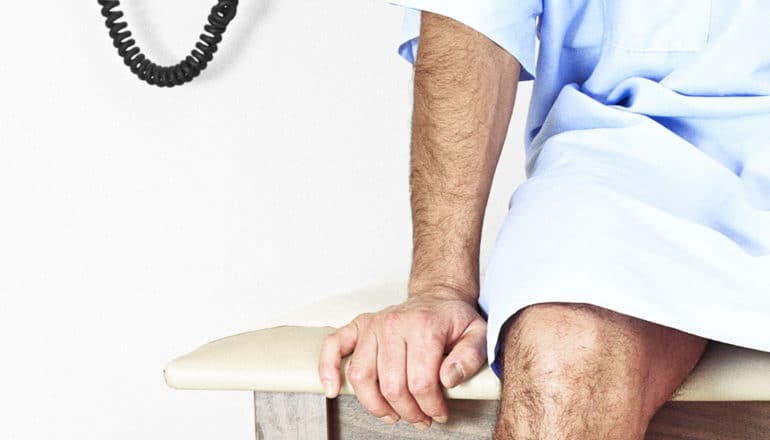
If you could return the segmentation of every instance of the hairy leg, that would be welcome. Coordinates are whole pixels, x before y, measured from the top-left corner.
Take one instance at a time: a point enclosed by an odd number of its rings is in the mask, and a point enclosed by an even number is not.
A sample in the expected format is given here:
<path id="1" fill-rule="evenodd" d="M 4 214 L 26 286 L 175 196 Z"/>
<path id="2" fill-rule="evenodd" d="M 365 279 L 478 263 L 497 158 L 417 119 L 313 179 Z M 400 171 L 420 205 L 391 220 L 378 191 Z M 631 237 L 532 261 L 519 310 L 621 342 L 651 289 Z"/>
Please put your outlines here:
<path id="1" fill-rule="evenodd" d="M 510 318 L 501 331 L 502 394 L 494 439 L 537 440 L 588 439 L 641 440 L 652 416 L 673 394 L 699 360 L 708 340 L 676 330 L 588 304 L 568 303 L 542 303 L 526 307 Z"/>

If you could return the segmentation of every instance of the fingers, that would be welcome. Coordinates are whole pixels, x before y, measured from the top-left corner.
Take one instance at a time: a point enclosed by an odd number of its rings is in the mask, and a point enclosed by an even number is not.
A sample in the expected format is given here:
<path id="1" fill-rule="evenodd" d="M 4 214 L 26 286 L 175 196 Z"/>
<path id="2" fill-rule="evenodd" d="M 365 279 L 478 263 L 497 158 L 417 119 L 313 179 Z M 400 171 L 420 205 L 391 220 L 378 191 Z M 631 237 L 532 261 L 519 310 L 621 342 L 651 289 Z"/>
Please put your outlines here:
<path id="1" fill-rule="evenodd" d="M 416 335 L 407 342 L 407 382 L 409 391 L 416 401 L 421 411 L 429 417 L 440 423 L 445 423 L 448 419 L 448 409 L 439 382 L 439 371 L 443 357 L 443 341 L 423 335 Z"/>
<path id="2" fill-rule="evenodd" d="M 379 388 L 377 366 L 377 356 L 378 346 L 376 337 L 373 333 L 367 332 L 359 340 L 356 348 L 347 367 L 347 378 L 359 401 L 366 410 L 377 417 L 388 423 L 395 423 L 399 418 L 397 413 L 388 403 L 382 395 Z"/>
<path id="3" fill-rule="evenodd" d="M 478 371 L 484 363 L 486 359 L 486 322 L 480 319 L 472 322 L 454 345 L 451 351 L 443 361 L 441 365 L 440 372 L 441 383 L 448 388 L 453 387 L 465 381 Z"/>
<path id="4" fill-rule="evenodd" d="M 486 358 L 486 321 L 464 301 L 425 296 L 372 314 L 360 315 L 350 323 L 326 337 L 321 348 L 318 371 L 329 398 L 339 395 L 341 384 L 341 358 L 351 355 L 346 371 L 347 379 L 359 402 L 365 410 L 388 423 L 394 423 L 401 418 L 421 429 L 427 429 L 434 420 L 442 423 L 448 420 L 448 408 L 441 385 L 450 388 L 468 379 L 480 369 Z M 447 347 L 451 350 L 445 360 L 442 355 Z M 441 305 L 441 309 L 436 311 L 436 305 Z"/>
<path id="5" fill-rule="evenodd" d="M 355 348 L 358 337 L 358 332 L 356 322 L 351 322 L 330 334 L 324 339 L 319 356 L 318 373 L 326 395 L 329 399 L 337 396 L 341 387 L 341 378 L 340 374 L 341 362 L 342 357 L 349 355 Z"/>
<path id="6" fill-rule="evenodd" d="M 394 410 L 405 420 L 420 428 L 428 428 L 431 423 L 431 417 L 422 412 L 417 402 L 411 394 L 407 385 L 407 356 L 406 351 L 407 343 L 400 334 L 398 327 L 399 316 L 395 314 L 389 314 L 384 317 L 383 330 L 380 334 L 381 341 L 378 347 L 377 367 L 379 378 L 379 388 L 383 396 Z"/>

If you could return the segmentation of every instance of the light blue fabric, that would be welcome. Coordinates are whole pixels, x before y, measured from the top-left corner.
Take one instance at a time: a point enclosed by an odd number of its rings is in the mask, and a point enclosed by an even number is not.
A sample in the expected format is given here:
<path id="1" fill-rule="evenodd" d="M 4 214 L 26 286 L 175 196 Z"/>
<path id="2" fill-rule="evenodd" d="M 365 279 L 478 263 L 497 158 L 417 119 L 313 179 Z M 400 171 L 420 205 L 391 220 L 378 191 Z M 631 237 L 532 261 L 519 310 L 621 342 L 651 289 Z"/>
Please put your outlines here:
<path id="1" fill-rule="evenodd" d="M 419 10 L 433 11 L 467 24 L 499 44 L 523 64 L 522 81 L 535 77 L 524 142 L 527 180 L 511 193 L 507 218 L 496 239 L 481 286 L 479 302 L 488 319 L 487 352 L 491 367 L 499 377 L 499 330 L 507 318 L 527 305 L 551 301 L 589 303 L 719 341 L 770 352 L 770 15 L 770 0 L 484 0 L 400 0 L 387 2 L 406 7 L 399 53 L 413 64 L 419 37 Z M 532 38 L 541 37 L 537 61 Z"/>

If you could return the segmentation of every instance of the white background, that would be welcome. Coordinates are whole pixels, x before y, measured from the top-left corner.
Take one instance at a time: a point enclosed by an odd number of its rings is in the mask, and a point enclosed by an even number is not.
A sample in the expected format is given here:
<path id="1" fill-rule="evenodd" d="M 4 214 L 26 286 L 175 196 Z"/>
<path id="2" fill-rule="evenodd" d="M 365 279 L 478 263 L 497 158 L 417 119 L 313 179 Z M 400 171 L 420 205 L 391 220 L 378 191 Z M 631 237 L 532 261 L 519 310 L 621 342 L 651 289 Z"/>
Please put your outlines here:
<path id="1" fill-rule="evenodd" d="M 408 275 L 411 247 L 408 170 L 412 67 L 396 54 L 403 10 L 380 0 L 294 1 L 244 0 L 210 67 L 191 84 L 166 90 L 146 85 L 132 76 L 112 46 L 96 1 L 0 2 L 0 322 L 0 439 L 253 439 L 251 395 L 247 392 L 173 390 L 165 385 L 161 371 L 167 362 L 213 339 L 256 328 L 276 315 L 327 296 Z M 125 0 L 121 8 L 141 48 L 157 63 L 173 64 L 190 52 L 214 0 Z M 509 196 L 523 177 L 522 127 L 530 86 L 523 85 L 488 207 L 482 246 L 482 270 L 506 211 Z"/>

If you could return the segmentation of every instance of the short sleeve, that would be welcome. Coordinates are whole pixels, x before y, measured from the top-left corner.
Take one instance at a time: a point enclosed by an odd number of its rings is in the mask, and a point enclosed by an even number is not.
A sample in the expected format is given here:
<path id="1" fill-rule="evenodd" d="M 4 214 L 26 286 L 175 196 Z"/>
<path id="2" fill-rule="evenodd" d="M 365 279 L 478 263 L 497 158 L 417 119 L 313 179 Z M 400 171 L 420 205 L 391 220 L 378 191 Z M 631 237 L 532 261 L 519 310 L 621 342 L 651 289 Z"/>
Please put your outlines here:
<path id="1" fill-rule="evenodd" d="M 520 80 L 530 80 L 535 78 L 537 31 L 537 19 L 542 14 L 542 0 L 386 0 L 390 4 L 405 7 L 398 49 L 398 54 L 413 65 L 415 62 L 419 40 L 420 22 L 420 12 L 424 10 L 446 16 L 471 27 L 496 43 L 516 58 L 522 66 Z"/>

